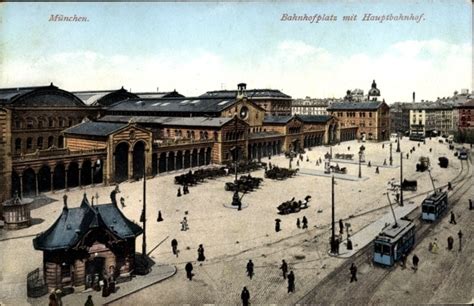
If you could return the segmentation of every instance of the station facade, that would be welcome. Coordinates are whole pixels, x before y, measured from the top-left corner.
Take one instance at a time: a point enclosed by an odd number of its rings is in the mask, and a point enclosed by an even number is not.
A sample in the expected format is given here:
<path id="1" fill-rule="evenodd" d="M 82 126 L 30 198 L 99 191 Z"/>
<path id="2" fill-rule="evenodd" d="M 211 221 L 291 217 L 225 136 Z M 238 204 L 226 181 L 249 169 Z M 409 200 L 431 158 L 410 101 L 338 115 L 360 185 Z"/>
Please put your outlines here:
<path id="1" fill-rule="evenodd" d="M 256 103 L 247 93 L 245 84 L 240 84 L 233 97 L 228 94 L 214 95 L 210 92 L 198 97 L 186 97 L 176 92 L 161 94 L 133 94 L 123 89 L 108 91 L 79 92 L 75 94 L 61 89 L 51 84 L 50 86 L 0 89 L 0 187 L 0 203 L 10 198 L 17 192 L 21 197 L 37 195 L 41 193 L 98 184 L 109 184 L 136 179 L 145 173 L 150 176 L 161 173 L 197 167 L 210 164 L 224 164 L 232 159 L 231 151 L 235 146 L 241 159 L 249 160 L 320 145 L 355 139 L 359 130 L 353 126 L 341 127 L 340 120 L 332 116 L 291 115 L 285 110 L 281 116 L 276 110 L 285 105 L 287 98 L 277 97 L 271 104 L 273 91 L 263 90 L 258 94 L 260 103 Z M 256 97 L 259 90 L 253 90 L 252 94 Z"/>

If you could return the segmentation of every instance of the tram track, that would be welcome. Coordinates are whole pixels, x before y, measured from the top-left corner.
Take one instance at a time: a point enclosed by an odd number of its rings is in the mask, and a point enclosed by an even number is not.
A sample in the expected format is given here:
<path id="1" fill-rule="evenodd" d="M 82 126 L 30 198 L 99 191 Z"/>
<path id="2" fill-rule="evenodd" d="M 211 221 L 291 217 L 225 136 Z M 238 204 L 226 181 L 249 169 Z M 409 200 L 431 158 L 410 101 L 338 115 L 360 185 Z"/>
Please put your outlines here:
<path id="1" fill-rule="evenodd" d="M 314 287 L 298 300 L 297 304 L 340 304 L 367 305 L 376 290 L 390 273 L 396 269 L 397 265 L 387 268 L 372 265 L 372 243 L 370 243 L 359 250 L 351 259 L 347 260 L 337 268 L 330 273 Z M 452 182 L 461 183 L 457 185 L 449 196 L 450 205 L 447 211 L 451 210 L 460 200 L 465 191 L 465 187 L 470 188 L 470 178 L 472 178 L 470 160 L 468 160 L 465 167 L 461 160 L 461 170 Z M 415 224 L 416 228 L 416 236 L 414 247 L 418 245 L 426 238 L 433 228 L 446 218 L 446 213 L 440 218 L 434 222 L 430 223 L 422 222 L 419 211 L 415 210 L 409 215 Z M 359 281 L 348 286 L 341 287 L 341 284 L 347 284 L 349 281 L 349 269 L 352 262 L 361 269 L 368 264 L 374 268 L 370 270 L 370 277 L 360 277 Z M 366 215 L 371 212 L 365 212 Z"/>

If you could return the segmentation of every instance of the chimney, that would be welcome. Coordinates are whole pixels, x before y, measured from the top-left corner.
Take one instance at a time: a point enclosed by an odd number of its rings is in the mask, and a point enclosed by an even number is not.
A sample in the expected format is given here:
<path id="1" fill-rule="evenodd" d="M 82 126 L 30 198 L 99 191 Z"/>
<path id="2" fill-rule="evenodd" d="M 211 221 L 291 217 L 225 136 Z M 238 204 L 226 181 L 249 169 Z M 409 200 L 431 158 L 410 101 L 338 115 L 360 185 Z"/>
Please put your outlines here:
<path id="1" fill-rule="evenodd" d="M 64 206 L 63 209 L 67 210 L 68 208 L 67 204 L 67 200 L 68 196 L 65 194 L 63 197 Z"/>
<path id="2" fill-rule="evenodd" d="M 414 93 L 413 91 L 412 98 L 414 104 L 416 100 L 415 97 L 415 92 Z"/>
<path id="3" fill-rule="evenodd" d="M 236 86 L 238 86 L 237 95 L 236 99 L 241 99 L 245 97 L 246 97 L 246 84 L 244 83 L 240 83 Z"/>

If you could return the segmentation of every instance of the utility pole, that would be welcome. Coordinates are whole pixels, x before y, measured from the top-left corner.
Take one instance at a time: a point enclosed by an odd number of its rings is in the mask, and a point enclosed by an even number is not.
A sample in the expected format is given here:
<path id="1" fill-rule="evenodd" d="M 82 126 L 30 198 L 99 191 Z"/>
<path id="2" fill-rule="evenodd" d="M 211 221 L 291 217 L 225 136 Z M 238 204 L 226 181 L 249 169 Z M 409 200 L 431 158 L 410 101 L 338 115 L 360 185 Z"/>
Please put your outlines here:
<path id="1" fill-rule="evenodd" d="M 403 154 L 404 153 L 400 152 L 400 206 L 403 206 L 403 185 L 402 187 L 403 181 Z"/>
<path id="2" fill-rule="evenodd" d="M 331 196 L 332 214 L 332 218 L 331 237 L 331 252 L 332 254 L 336 254 L 337 252 L 335 238 L 335 199 L 334 186 L 335 184 L 334 175 L 332 175 L 331 184 L 332 187 L 331 192 Z"/>
<path id="3" fill-rule="evenodd" d="M 143 161 L 144 166 L 143 171 L 144 172 L 143 177 L 143 208 L 142 212 L 143 220 L 143 234 L 142 251 L 142 255 L 145 260 L 146 252 L 146 155 L 145 151 L 143 156 L 144 160 L 144 163 Z M 146 262 L 146 261 L 147 260 L 143 261 Z"/>
<path id="4" fill-rule="evenodd" d="M 401 132 L 397 133 L 397 147 L 396 152 L 398 152 L 396 153 L 401 152 L 400 145 L 400 133 Z"/>
<path id="5" fill-rule="evenodd" d="M 390 142 L 390 154 L 389 161 L 391 167 L 393 163 L 392 150 L 392 142 Z"/>

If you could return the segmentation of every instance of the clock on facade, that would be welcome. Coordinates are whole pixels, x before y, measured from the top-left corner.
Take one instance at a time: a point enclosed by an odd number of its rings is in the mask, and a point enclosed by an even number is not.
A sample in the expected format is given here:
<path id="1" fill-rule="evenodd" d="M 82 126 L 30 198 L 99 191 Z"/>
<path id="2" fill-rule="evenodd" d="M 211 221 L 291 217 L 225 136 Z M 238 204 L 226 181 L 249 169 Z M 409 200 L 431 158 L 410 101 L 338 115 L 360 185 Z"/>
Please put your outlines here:
<path id="1" fill-rule="evenodd" d="M 240 110 L 240 118 L 244 120 L 248 117 L 248 108 L 245 106 L 243 106 Z"/>

